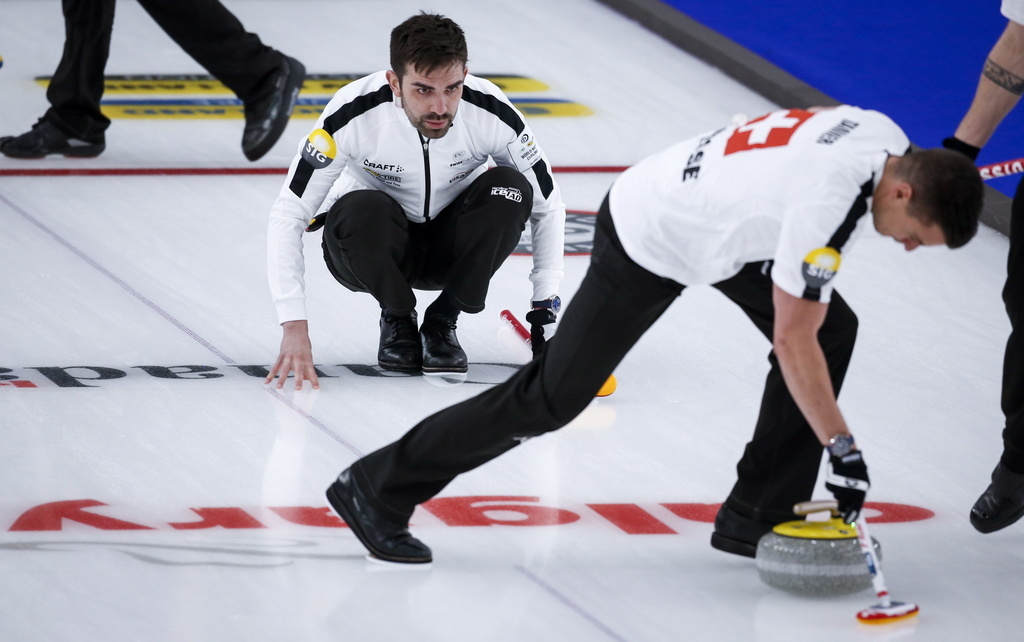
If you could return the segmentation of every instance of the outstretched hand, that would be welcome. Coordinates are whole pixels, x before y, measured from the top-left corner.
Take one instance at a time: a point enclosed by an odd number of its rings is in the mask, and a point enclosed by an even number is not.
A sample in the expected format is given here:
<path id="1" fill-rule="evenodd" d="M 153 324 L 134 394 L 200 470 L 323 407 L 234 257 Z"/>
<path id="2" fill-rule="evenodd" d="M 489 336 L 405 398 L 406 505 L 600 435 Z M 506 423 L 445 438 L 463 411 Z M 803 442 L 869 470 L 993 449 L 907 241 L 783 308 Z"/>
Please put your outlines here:
<path id="1" fill-rule="evenodd" d="M 311 344 L 308 333 L 308 324 L 306 320 L 287 321 L 282 324 L 283 334 L 279 356 L 265 379 L 265 384 L 271 384 L 277 378 L 276 389 L 282 389 L 288 376 L 294 371 L 295 377 L 295 390 L 302 390 L 304 380 L 309 380 L 313 389 L 319 389 L 319 383 L 313 362 Z"/>

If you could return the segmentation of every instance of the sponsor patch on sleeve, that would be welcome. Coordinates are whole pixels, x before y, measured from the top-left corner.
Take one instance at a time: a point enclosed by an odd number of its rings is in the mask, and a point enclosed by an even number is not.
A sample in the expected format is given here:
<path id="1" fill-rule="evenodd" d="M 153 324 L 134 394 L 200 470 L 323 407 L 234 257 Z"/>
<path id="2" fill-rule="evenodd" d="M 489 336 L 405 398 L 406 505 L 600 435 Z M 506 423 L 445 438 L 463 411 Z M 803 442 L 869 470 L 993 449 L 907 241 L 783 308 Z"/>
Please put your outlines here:
<path id="1" fill-rule="evenodd" d="M 337 146 L 333 136 L 323 129 L 315 129 L 309 135 L 301 153 L 302 158 L 316 169 L 322 169 L 328 166 L 335 159 L 337 152 Z"/>
<path id="2" fill-rule="evenodd" d="M 517 139 L 508 145 L 508 150 L 513 161 L 516 167 L 520 172 L 524 172 L 535 164 L 541 157 L 541 151 L 539 146 L 535 141 L 532 133 L 526 131 L 520 135 Z"/>
<path id="3" fill-rule="evenodd" d="M 810 251 L 804 259 L 802 267 L 802 275 L 805 281 L 810 288 L 818 289 L 828 284 L 838 271 L 841 263 L 841 255 L 837 250 L 831 247 L 823 247 Z"/>

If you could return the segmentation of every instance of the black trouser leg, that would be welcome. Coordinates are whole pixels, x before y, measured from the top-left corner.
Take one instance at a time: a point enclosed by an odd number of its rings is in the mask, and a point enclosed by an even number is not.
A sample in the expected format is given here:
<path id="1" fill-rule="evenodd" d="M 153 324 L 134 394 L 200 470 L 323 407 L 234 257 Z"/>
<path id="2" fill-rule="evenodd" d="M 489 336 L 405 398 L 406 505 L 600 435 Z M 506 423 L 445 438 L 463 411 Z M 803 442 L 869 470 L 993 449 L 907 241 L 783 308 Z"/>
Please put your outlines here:
<path id="1" fill-rule="evenodd" d="M 1004 449 L 1001 462 L 1012 471 L 1024 474 L 1024 180 L 1018 186 L 1012 203 L 1007 277 L 1003 292 L 1003 298 L 1011 326 L 1011 331 L 1005 351 L 1003 371 L 1003 385 L 1001 403 L 1006 420 L 1003 433 Z"/>
<path id="2" fill-rule="evenodd" d="M 436 495 L 459 474 L 480 466 L 518 445 L 524 439 L 559 429 L 584 410 L 623 357 L 680 293 L 683 286 L 645 271 L 627 257 L 618 242 L 605 204 L 599 214 L 590 269 L 565 312 L 559 330 L 542 354 L 501 385 L 425 419 L 397 441 L 356 461 L 351 468 L 364 492 L 376 502 L 375 508 L 396 520 L 407 521 L 415 506 Z"/>
<path id="3" fill-rule="evenodd" d="M 47 98 L 51 105 L 44 117 L 69 136 L 89 140 L 102 136 L 111 122 L 100 112 L 100 103 L 104 89 L 104 70 L 108 58 L 116 0 L 64 0 L 62 4 L 65 24 L 65 41 L 62 57 L 47 90 Z"/>
<path id="4" fill-rule="evenodd" d="M 187 53 L 211 74 L 222 82 L 243 101 L 257 100 L 264 80 L 281 65 L 282 54 L 263 44 L 257 35 L 246 31 L 238 18 L 217 0 L 139 0 L 140 4 L 161 28 Z"/>
<path id="5" fill-rule="evenodd" d="M 361 190 L 346 194 L 331 206 L 324 229 L 322 245 L 328 269 L 337 280 L 352 291 L 370 293 L 381 305 L 399 316 L 409 314 L 415 307 L 416 299 L 409 282 L 410 264 L 415 258 L 410 250 L 410 225 L 401 206 L 391 197 L 376 190 Z"/>
<path id="6" fill-rule="evenodd" d="M 748 443 L 737 467 L 738 479 L 726 503 L 740 514 L 767 522 L 780 522 L 792 518 L 792 505 L 798 502 L 811 499 L 822 457 L 822 446 L 791 396 L 785 383 L 776 356 L 773 350 L 769 355 L 770 371 L 767 377 L 759 415 L 752 440 Z M 835 393 L 839 393 L 852 355 L 858 324 L 856 316 L 838 293 L 833 292 L 826 317 L 817 337 L 825 355 Z M 769 276 L 761 272 L 761 264 L 750 264 L 738 275 L 715 286 L 740 307 L 771 342 L 773 334 L 774 310 L 772 299 L 772 283 Z"/>
<path id="7" fill-rule="evenodd" d="M 426 289 L 442 289 L 452 297 L 463 311 L 473 313 L 482 312 L 491 279 L 517 245 L 532 210 L 533 195 L 529 181 L 519 172 L 509 167 L 496 167 L 483 173 L 450 205 L 441 212 L 436 220 L 426 224 L 430 237 L 426 244 L 426 257 L 420 273 L 414 276 L 412 285 Z"/>

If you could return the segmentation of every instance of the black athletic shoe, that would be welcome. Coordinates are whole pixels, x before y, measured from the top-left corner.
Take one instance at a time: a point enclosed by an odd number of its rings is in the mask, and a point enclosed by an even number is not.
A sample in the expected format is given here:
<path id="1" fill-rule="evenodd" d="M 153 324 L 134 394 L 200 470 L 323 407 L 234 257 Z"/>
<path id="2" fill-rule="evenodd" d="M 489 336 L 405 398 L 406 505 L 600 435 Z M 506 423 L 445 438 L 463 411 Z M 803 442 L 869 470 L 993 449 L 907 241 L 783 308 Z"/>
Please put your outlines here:
<path id="1" fill-rule="evenodd" d="M 296 59 L 284 56 L 281 67 L 272 75 L 269 81 L 271 88 L 262 98 L 244 105 L 245 117 L 245 125 L 242 141 L 242 150 L 248 160 L 253 161 L 257 160 L 267 153 L 279 139 L 285 129 L 295 105 L 305 76 L 305 67 Z"/>
<path id="2" fill-rule="evenodd" d="M 0 153 L 8 157 L 26 159 L 42 158 L 51 154 L 59 154 L 70 157 L 91 158 L 98 156 L 106 148 L 103 134 L 91 140 L 86 140 L 68 137 L 49 121 L 41 118 L 29 131 L 18 136 L 11 136 L 0 138 Z"/>
<path id="3" fill-rule="evenodd" d="M 410 564 L 430 563 L 432 559 L 431 549 L 408 533 L 408 524 L 397 523 L 387 518 L 371 507 L 356 483 L 350 469 L 346 469 L 326 491 L 327 498 L 333 508 L 343 519 L 350 529 L 373 556 L 386 561 Z"/>
<path id="4" fill-rule="evenodd" d="M 1013 473 L 1000 462 L 992 473 L 992 482 L 971 509 L 970 520 L 975 529 L 982 533 L 991 533 L 1013 524 L 1024 516 L 1024 474 Z"/>
<path id="5" fill-rule="evenodd" d="M 753 558 L 755 557 L 758 543 L 762 536 L 770 532 L 776 524 L 761 521 L 741 515 L 732 509 L 723 504 L 716 516 L 715 523 L 715 529 L 711 537 L 711 544 L 713 548 L 726 552 Z"/>
<path id="6" fill-rule="evenodd" d="M 420 372 L 422 363 L 422 351 L 420 335 L 417 329 L 417 315 L 414 309 L 409 316 L 397 317 L 384 308 L 381 315 L 380 324 L 380 336 L 378 356 L 378 364 L 385 370 L 404 372 Z"/>
<path id="7" fill-rule="evenodd" d="M 419 331 L 422 343 L 422 368 L 424 372 L 431 373 L 449 372 L 464 373 L 468 371 L 467 355 L 462 348 L 455 333 L 456 327 L 455 321 L 440 315 L 428 315 Z"/>

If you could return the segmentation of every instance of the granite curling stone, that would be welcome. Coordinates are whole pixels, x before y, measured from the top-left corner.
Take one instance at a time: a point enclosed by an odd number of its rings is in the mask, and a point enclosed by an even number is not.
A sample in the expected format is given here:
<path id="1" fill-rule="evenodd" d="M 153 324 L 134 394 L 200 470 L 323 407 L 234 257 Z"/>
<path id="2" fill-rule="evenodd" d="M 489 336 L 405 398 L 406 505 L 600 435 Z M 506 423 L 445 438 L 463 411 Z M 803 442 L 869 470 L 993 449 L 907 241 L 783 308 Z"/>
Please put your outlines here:
<path id="1" fill-rule="evenodd" d="M 759 540 L 755 558 L 755 563 L 761 580 L 770 586 L 798 594 L 820 596 L 844 595 L 861 591 L 872 587 L 872 580 L 858 543 L 854 527 L 837 518 L 826 521 L 793 521 L 779 524 Z M 881 548 L 877 540 L 872 537 L 872 543 L 879 560 L 881 560 Z"/>

